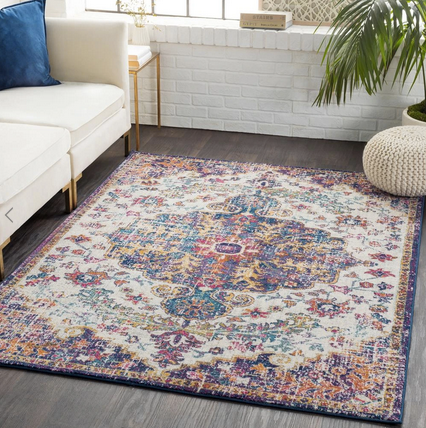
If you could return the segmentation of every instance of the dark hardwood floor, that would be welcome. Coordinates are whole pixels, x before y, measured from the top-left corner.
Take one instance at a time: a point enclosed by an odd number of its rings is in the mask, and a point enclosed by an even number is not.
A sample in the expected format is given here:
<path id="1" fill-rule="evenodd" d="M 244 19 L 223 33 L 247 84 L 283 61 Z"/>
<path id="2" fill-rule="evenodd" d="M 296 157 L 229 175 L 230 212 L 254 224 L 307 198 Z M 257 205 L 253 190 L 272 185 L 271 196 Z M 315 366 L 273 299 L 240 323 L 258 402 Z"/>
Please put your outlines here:
<path id="1" fill-rule="evenodd" d="M 288 411 L 195 397 L 137 387 L 132 387 L 99 381 L 6 368 L 0 368 L 0 428 L 83 428 L 87 427 L 200 428 L 274 428 L 359 428 L 392 426 L 305 413 Z M 141 127 L 141 151 L 145 152 L 209 158 L 358 171 L 362 171 L 363 143 L 302 139 L 235 133 L 169 128 Z M 426 312 L 423 305 L 426 300 L 425 277 L 426 273 L 425 252 L 423 239 L 418 275 L 414 322 L 405 406 L 404 428 L 426 428 Z M 66 217 L 63 210 L 63 195 L 58 194 L 13 235 L 11 242 L 5 249 L 6 274 L 11 273 Z M 120 141 L 115 144 L 84 172 L 79 184 L 79 203 L 92 193 L 123 160 L 123 145 Z"/>

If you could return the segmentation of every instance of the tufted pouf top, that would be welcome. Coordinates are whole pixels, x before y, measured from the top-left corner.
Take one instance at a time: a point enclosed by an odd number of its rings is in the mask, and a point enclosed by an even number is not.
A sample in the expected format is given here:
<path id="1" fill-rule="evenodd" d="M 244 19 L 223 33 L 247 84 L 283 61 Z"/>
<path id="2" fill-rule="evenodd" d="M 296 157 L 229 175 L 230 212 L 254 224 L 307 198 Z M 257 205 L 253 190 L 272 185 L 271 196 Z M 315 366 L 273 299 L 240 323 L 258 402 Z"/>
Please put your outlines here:
<path id="1" fill-rule="evenodd" d="M 426 194 L 426 127 L 416 126 L 400 126 L 385 130 L 377 134 L 367 143 L 363 155 L 363 164 L 365 173 L 370 182 L 377 187 L 392 194 L 400 196 L 420 196 Z"/>

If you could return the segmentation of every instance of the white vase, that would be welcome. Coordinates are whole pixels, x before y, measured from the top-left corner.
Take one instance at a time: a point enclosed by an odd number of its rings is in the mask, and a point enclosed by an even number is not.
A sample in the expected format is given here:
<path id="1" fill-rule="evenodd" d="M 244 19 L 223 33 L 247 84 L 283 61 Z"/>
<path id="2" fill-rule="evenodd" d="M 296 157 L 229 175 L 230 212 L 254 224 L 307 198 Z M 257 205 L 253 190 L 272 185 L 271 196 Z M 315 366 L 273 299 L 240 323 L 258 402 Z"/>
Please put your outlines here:
<path id="1" fill-rule="evenodd" d="M 135 26 L 133 27 L 132 44 L 137 45 L 144 45 L 149 46 L 150 44 L 150 38 L 148 29 L 146 26 L 142 27 L 137 27 Z"/>
<path id="2" fill-rule="evenodd" d="M 426 122 L 420 121 L 409 116 L 407 112 L 408 109 L 405 109 L 402 114 L 402 125 L 405 126 L 421 126 L 425 127 L 426 126 Z"/>

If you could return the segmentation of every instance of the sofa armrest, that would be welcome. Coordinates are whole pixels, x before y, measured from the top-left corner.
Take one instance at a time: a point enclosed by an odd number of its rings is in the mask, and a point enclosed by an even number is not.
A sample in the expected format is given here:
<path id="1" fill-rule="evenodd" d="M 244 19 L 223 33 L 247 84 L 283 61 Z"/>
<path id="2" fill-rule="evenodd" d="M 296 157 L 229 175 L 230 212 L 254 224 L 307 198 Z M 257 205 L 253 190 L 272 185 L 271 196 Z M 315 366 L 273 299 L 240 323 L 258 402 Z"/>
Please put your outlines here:
<path id="1" fill-rule="evenodd" d="M 46 24 L 47 42 L 52 76 L 61 81 L 67 81 L 111 84 L 123 89 L 125 93 L 125 108 L 130 112 L 129 87 L 128 58 L 127 48 L 128 42 L 128 27 L 126 23 L 118 21 L 52 18 L 46 18 Z"/>

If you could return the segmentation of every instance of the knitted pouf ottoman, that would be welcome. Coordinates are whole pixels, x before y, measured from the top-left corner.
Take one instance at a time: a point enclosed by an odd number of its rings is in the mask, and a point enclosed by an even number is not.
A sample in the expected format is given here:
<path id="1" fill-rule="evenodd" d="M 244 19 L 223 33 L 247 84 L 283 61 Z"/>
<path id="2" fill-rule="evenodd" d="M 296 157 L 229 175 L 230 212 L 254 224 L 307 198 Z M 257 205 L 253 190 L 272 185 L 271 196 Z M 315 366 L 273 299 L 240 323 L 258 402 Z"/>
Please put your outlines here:
<path id="1" fill-rule="evenodd" d="M 365 173 L 367 177 L 372 184 L 380 189 L 395 195 L 402 196 L 417 196 L 426 195 L 426 127 L 416 126 L 399 126 L 381 132 L 377 134 L 367 143 L 363 155 L 363 164 Z"/>

